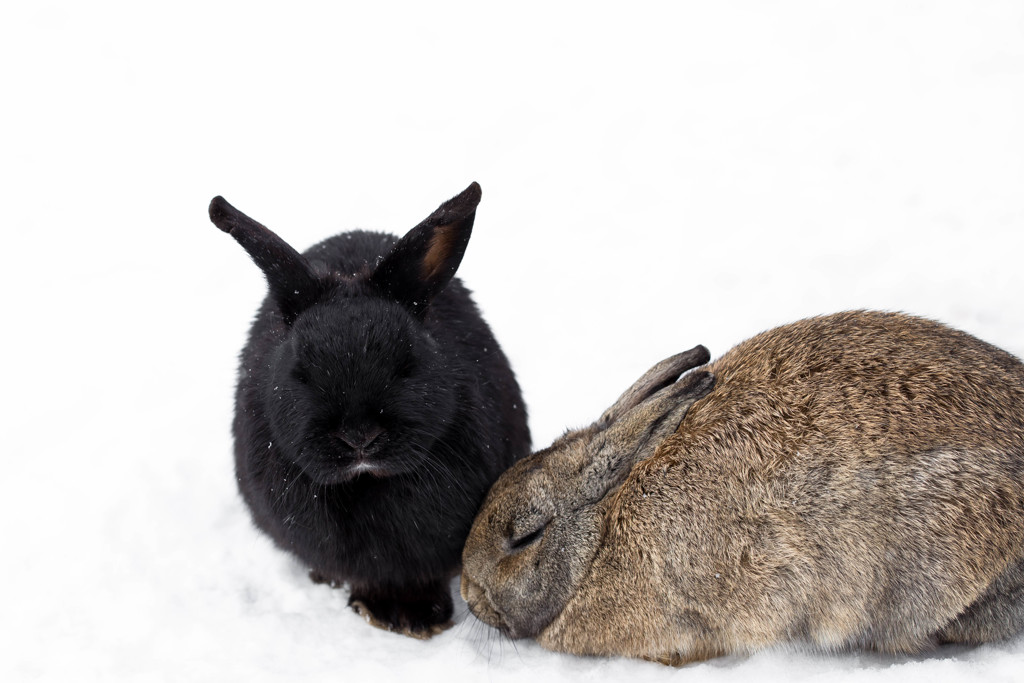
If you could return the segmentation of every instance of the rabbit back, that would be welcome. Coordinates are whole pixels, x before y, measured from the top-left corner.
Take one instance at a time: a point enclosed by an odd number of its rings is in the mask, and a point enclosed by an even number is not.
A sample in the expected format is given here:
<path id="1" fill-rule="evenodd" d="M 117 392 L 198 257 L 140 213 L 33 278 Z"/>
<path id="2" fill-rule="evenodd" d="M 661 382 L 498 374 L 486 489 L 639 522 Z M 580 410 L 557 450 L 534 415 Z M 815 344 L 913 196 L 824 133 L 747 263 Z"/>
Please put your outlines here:
<path id="1" fill-rule="evenodd" d="M 1024 540 L 1024 368 L 1015 357 L 971 336 L 928 320 L 892 313 L 854 312 L 805 320 L 752 337 L 706 367 L 718 378 L 715 390 L 691 408 L 677 433 L 665 440 L 652 457 L 636 465 L 621 488 L 605 501 L 603 541 L 581 590 L 538 639 L 549 647 L 579 652 L 643 656 L 673 663 L 799 640 L 829 649 L 866 648 L 912 653 L 942 641 L 976 642 L 1009 635 L 1024 626 L 1022 607 Z"/>

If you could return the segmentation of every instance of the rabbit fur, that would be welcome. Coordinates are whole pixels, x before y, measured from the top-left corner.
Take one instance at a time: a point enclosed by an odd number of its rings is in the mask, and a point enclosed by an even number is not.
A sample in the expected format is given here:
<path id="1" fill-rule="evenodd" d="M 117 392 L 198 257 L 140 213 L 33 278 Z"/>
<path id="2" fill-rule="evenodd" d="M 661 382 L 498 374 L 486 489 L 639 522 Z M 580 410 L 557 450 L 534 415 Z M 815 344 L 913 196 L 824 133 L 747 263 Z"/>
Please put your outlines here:
<path id="1" fill-rule="evenodd" d="M 300 254 L 273 233 L 217 196 L 210 205 L 210 219 L 244 247 L 266 276 L 270 292 L 257 315 L 242 353 L 233 427 L 237 484 L 257 526 L 309 567 L 312 580 L 351 587 L 350 604 L 374 626 L 426 638 L 449 626 L 453 607 L 448 583 L 458 570 L 462 545 L 475 513 L 489 486 L 513 461 L 529 453 L 529 436 L 522 396 L 508 362 L 462 283 L 453 277 L 467 247 L 481 190 L 475 182 L 400 239 L 388 234 L 357 231 L 336 235 Z"/>
<path id="2" fill-rule="evenodd" d="M 787 643 L 801 643 L 831 651 L 855 648 L 914 654 L 945 643 L 973 644 L 1009 637 L 1024 628 L 1024 365 L 1009 353 L 939 323 L 903 314 L 859 311 L 807 319 L 756 335 L 710 364 L 675 378 L 709 359 L 702 346 L 656 365 L 592 426 L 564 434 L 549 447 L 517 463 L 491 488 L 466 542 L 461 592 L 474 614 L 513 638 L 533 637 L 547 649 L 579 654 L 639 657 L 675 665 Z"/>

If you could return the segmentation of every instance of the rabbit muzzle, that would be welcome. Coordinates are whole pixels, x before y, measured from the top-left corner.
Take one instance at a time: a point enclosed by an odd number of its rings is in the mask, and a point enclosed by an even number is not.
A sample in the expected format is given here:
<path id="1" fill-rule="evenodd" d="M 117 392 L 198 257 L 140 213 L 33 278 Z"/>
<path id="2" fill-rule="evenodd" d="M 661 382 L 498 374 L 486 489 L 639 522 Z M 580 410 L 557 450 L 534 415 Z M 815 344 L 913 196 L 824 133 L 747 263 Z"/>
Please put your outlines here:
<path id="1" fill-rule="evenodd" d="M 474 581 L 463 571 L 461 580 L 460 593 L 474 615 L 488 625 L 498 629 L 507 636 L 513 638 L 523 637 L 515 634 L 502 615 L 493 604 L 487 594 L 485 589 Z"/>

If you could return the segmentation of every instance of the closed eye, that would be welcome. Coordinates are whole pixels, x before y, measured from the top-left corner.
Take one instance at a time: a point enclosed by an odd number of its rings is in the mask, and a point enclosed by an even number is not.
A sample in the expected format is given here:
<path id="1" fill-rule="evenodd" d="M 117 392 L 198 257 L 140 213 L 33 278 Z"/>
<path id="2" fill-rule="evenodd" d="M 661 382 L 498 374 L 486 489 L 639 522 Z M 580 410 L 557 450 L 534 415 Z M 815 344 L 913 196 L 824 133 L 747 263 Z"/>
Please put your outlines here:
<path id="1" fill-rule="evenodd" d="M 514 552 L 522 549 L 536 542 L 542 537 L 547 525 L 546 524 L 527 534 L 510 540 L 509 543 L 509 550 Z"/>

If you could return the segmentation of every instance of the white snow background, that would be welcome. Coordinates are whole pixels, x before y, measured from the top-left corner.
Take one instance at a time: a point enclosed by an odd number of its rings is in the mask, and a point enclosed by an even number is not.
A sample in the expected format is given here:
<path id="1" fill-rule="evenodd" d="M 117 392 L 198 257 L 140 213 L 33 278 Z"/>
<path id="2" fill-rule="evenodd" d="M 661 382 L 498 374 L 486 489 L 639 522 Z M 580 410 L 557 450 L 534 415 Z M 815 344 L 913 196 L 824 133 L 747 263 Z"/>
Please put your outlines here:
<path id="1" fill-rule="evenodd" d="M 0 680 L 482 681 L 528 680 L 865 681 L 1024 680 L 1024 639 L 905 658 L 779 650 L 674 669 L 640 661 L 573 657 L 501 640 L 456 601 L 457 625 L 432 641 L 420 642 L 371 628 L 346 607 L 347 592 L 310 583 L 303 568 L 255 531 L 234 486 L 229 430 L 238 353 L 265 287 L 261 274 L 238 245 L 207 221 L 207 203 L 218 193 L 301 249 L 355 226 L 403 233 L 475 179 L 484 187 L 473 238 L 460 271 L 519 374 L 538 448 L 566 428 L 591 421 L 648 365 L 700 342 L 717 354 L 758 331 L 806 316 L 860 307 L 908 311 L 945 321 L 1022 356 L 1024 340 L 1024 3 L 1003 1 L 767 2 L 433 2 L 149 3 L 9 1 L 0 8 L 0 219 L 3 238 L 3 491 L 0 498 Z"/>

